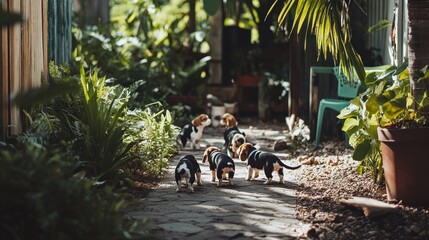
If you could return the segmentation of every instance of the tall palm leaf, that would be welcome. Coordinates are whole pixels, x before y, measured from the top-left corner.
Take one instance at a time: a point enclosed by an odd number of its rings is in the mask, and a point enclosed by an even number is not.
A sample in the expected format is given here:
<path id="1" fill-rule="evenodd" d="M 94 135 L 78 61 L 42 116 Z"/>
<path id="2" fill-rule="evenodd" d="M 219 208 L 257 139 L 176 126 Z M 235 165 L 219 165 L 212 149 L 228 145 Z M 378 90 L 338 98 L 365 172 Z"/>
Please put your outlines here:
<path id="1" fill-rule="evenodd" d="M 334 59 L 342 69 L 344 73 L 349 79 L 353 79 L 354 69 L 360 80 L 364 80 L 365 73 L 362 61 L 360 55 L 356 52 L 351 43 L 351 38 L 349 12 L 349 8 L 351 4 L 352 0 L 284 0 L 284 5 L 278 17 L 278 23 L 281 25 L 287 25 L 289 18 L 292 22 L 290 32 L 296 31 L 299 35 L 305 26 L 305 33 L 306 39 L 309 32 L 315 35 L 319 54 L 322 53 L 325 59 L 331 54 Z M 276 0 L 269 11 L 270 13 L 279 0 Z"/>

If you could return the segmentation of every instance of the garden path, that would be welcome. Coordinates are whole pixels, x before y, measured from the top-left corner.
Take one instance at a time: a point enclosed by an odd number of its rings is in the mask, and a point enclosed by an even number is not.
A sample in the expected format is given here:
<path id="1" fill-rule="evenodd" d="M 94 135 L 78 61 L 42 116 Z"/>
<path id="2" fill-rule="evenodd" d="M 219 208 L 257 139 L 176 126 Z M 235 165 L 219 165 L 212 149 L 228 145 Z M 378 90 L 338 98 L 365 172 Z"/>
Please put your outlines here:
<path id="1" fill-rule="evenodd" d="M 262 184 L 266 179 L 262 171 L 258 180 L 246 181 L 246 164 L 236 159 L 236 173 L 234 177 L 234 186 L 216 187 L 216 182 L 211 182 L 208 163 L 201 163 L 203 151 L 207 145 L 221 147 L 223 143 L 223 128 L 208 127 L 204 130 L 203 141 L 201 150 L 191 150 L 187 149 L 180 151 L 178 155 L 171 160 L 167 176 L 158 187 L 149 193 L 129 215 L 139 219 L 149 219 L 153 221 L 155 230 L 167 239 L 208 239 L 212 240 L 221 239 L 296 239 L 299 234 L 296 230 L 300 222 L 295 218 L 296 197 L 295 189 L 297 185 L 292 174 L 288 174 L 290 170 L 285 171 L 285 184 L 279 185 L 277 174 L 274 174 L 274 184 L 270 185 Z M 173 173 L 179 158 L 188 154 L 193 154 L 201 166 L 203 186 L 194 185 L 195 193 L 189 193 L 185 191 L 176 193 L 176 185 Z M 277 124 L 276 126 L 263 127 L 239 126 L 250 142 L 258 144 L 263 150 L 272 151 L 272 143 L 279 138 L 283 138 L 282 127 Z M 276 153 L 281 159 L 285 159 L 285 153 Z M 282 160 L 291 165 L 295 165 L 299 163 Z"/>

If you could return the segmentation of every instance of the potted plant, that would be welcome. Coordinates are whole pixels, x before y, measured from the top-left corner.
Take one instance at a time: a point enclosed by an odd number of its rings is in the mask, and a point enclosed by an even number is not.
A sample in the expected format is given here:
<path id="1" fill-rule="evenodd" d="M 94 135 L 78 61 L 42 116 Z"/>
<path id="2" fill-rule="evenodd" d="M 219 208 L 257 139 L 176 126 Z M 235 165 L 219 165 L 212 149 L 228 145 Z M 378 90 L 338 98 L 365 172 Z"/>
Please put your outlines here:
<path id="1" fill-rule="evenodd" d="M 349 144 L 355 149 L 352 157 L 356 160 L 362 160 L 358 170 L 361 172 L 370 171 L 375 181 L 382 182 L 383 170 L 388 200 L 400 200 L 407 205 L 429 206 L 429 186 L 426 184 L 429 180 L 427 172 L 429 168 L 429 163 L 425 147 L 429 146 L 429 131 L 427 120 L 422 114 L 422 110 L 429 106 L 429 101 L 426 90 L 421 96 L 413 97 L 410 93 L 410 78 L 407 67 L 408 63 L 404 63 L 400 68 L 392 67 L 388 69 L 379 76 L 374 73 L 368 75 L 365 80 L 367 90 L 351 101 L 350 106 L 342 110 L 338 117 L 345 120 L 343 129 L 349 136 Z M 425 68 L 418 72 L 419 81 L 428 81 L 429 70 Z"/>

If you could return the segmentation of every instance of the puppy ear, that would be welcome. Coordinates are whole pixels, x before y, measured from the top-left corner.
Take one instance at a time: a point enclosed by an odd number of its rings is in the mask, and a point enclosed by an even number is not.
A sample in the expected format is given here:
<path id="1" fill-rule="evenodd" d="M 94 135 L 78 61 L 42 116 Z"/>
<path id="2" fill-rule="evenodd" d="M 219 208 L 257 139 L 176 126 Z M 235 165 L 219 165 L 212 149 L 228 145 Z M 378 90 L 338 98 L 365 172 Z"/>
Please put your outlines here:
<path id="1" fill-rule="evenodd" d="M 232 123 L 230 123 L 234 126 L 237 126 L 238 124 L 238 123 L 234 117 L 231 117 Z"/>
<path id="2" fill-rule="evenodd" d="M 194 118 L 191 123 L 193 124 L 191 125 L 197 126 L 201 125 L 201 120 L 200 122 L 199 117 L 195 118 Z"/>
<path id="3" fill-rule="evenodd" d="M 203 155 L 202 162 L 203 163 L 204 163 L 208 161 L 208 151 L 206 150 Z"/>
<path id="4" fill-rule="evenodd" d="M 247 157 L 245 145 L 241 145 L 238 150 L 239 159 L 242 161 L 245 161 Z"/>
<path id="5" fill-rule="evenodd" d="M 234 126 L 234 122 L 232 118 L 230 117 L 228 117 L 227 120 L 227 126 L 229 127 L 233 127 Z"/>

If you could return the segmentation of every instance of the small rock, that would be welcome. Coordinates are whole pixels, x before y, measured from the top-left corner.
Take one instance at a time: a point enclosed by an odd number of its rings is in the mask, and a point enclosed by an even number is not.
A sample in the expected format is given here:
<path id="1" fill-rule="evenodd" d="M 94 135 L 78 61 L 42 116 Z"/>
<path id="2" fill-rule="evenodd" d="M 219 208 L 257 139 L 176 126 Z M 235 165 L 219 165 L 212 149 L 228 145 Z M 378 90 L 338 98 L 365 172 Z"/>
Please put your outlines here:
<path id="1" fill-rule="evenodd" d="M 281 139 L 277 140 L 276 140 L 273 145 L 273 150 L 276 151 L 280 151 L 288 149 L 288 145 L 286 141 Z"/>

